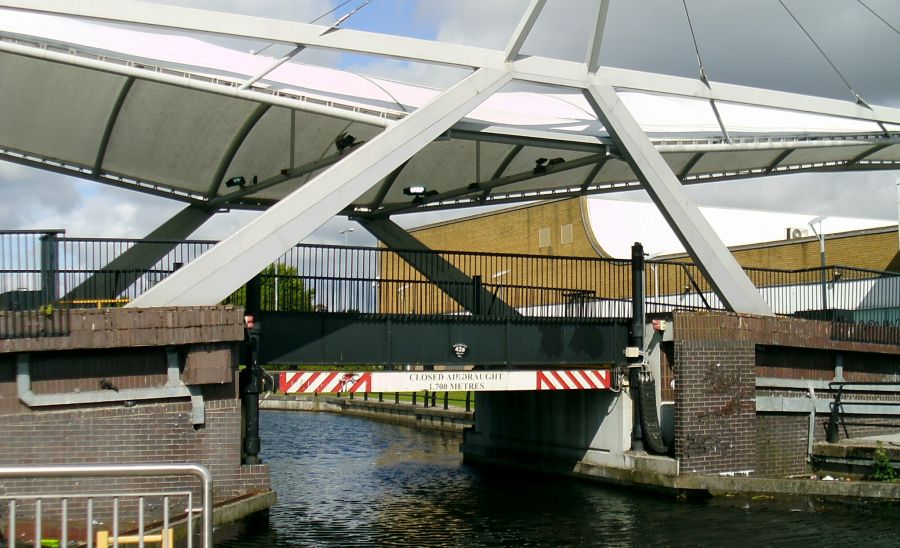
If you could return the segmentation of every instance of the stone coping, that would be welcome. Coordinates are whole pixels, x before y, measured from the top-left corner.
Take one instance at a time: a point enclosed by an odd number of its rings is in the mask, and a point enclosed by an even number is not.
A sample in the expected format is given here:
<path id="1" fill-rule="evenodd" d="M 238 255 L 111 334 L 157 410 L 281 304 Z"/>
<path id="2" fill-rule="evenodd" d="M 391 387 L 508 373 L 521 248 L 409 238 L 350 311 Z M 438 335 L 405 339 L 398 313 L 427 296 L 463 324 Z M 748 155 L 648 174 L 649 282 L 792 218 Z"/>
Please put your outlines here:
<path id="1" fill-rule="evenodd" d="M 235 342 L 244 340 L 243 309 L 229 305 L 213 306 L 140 308 L 75 309 L 69 311 L 69 334 L 65 336 L 33 338 L 0 339 L 0 354 L 7 353 L 155 346 L 164 346 L 202 343 Z M 0 312 L 0 320 L 9 315 L 24 314 L 26 318 L 33 316 L 29 313 L 11 312 Z"/>

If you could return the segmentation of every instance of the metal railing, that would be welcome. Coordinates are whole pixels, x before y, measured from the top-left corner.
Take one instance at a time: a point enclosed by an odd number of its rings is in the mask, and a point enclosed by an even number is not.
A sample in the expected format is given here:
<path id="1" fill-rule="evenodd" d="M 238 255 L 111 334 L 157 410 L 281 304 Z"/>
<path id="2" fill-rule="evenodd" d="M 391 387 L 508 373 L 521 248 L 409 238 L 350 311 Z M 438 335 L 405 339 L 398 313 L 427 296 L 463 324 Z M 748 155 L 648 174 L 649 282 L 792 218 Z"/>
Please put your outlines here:
<path id="1" fill-rule="evenodd" d="M 199 535 L 202 548 L 212 547 L 212 476 L 204 466 L 197 464 L 149 464 L 145 465 L 76 465 L 54 466 L 12 466 L 0 467 L 0 480 L 24 479 L 33 481 L 43 478 L 62 480 L 77 478 L 103 478 L 193 476 L 201 482 L 201 507 L 199 511 L 194 506 L 194 496 L 191 491 L 182 489 L 86 493 L 6 494 L 0 496 L 0 511 L 6 511 L 4 536 L 8 546 L 27 545 L 38 546 L 55 545 L 66 547 L 71 542 L 90 548 L 109 542 L 118 547 L 120 543 L 136 543 L 143 547 L 146 542 L 159 542 L 166 548 L 171 548 L 172 528 L 176 521 L 183 520 L 186 528 L 186 543 L 189 548 L 193 545 L 193 522 L 198 513 L 201 520 Z M 161 501 L 162 519 L 157 524 L 148 525 L 146 509 L 150 500 Z M 103 502 L 109 506 L 111 530 L 99 526 L 97 509 Z M 183 515 L 170 516 L 170 505 L 177 500 L 184 500 Z M 123 515 L 122 509 L 127 503 L 136 504 L 137 517 Z M 83 521 L 74 516 L 76 508 L 84 510 Z M 23 519 L 29 519 L 28 526 L 19 527 Z M 49 531 L 57 537 L 45 538 L 45 531 Z"/>
<path id="2" fill-rule="evenodd" d="M 900 393 L 900 383 L 894 382 L 853 382 L 835 381 L 829 383 L 829 389 L 837 388 L 833 400 L 830 404 L 829 420 L 826 424 L 826 441 L 830 443 L 837 443 L 839 439 L 839 427 L 843 427 L 845 437 L 850 439 L 849 426 L 876 428 L 889 428 L 895 430 L 900 429 L 900 402 L 894 399 L 864 400 L 859 399 L 847 401 L 843 399 L 845 388 L 864 390 L 876 387 L 889 390 L 895 388 L 889 394 L 895 397 Z M 897 421 L 889 423 L 881 422 L 847 422 L 844 417 L 845 414 L 858 415 L 863 407 L 870 407 L 874 404 L 881 408 L 880 414 L 898 417 Z M 866 414 L 874 414 L 871 410 L 865 409 Z M 858 407 L 854 413 L 854 406 Z M 850 406 L 848 411 L 845 406 Z"/>
<path id="3" fill-rule="evenodd" d="M 63 231 L 58 230 L 30 231 L 4 230 L 0 232 L 0 303 L 0 338 L 44 337 L 61 336 L 68 334 L 69 319 L 66 307 L 61 304 L 58 271 L 58 240 Z"/>
<path id="4" fill-rule="evenodd" d="M 631 317 L 631 269 L 629 260 L 452 251 L 408 251 L 377 248 L 298 244 L 261 273 L 262 310 L 284 312 L 318 312 L 413 316 L 452 316 L 576 318 Z M 65 334 L 69 307 L 122 306 L 213 246 L 214 240 L 183 241 L 77 238 L 62 237 L 60 231 L 6 231 L 0 235 L 0 338 Z M 900 344 L 900 274 L 847 267 L 831 266 L 795 270 L 748 268 L 744 270 L 776 313 L 832 321 L 835 339 Z M 725 310 L 724 306 L 698 267 L 687 262 L 650 260 L 644 265 L 646 311 L 652 313 L 697 309 Z M 238 306 L 245 303 L 242 289 L 225 300 Z"/>
<path id="5" fill-rule="evenodd" d="M 438 316 L 470 315 L 488 317 L 550 317 L 573 318 L 624 317 L 630 315 L 630 262 L 623 260 L 447 251 L 408 251 L 379 248 L 300 245 L 293 248 L 274 265 L 263 272 L 261 278 L 262 309 L 269 311 L 317 311 L 399 315 Z"/>
<path id="6" fill-rule="evenodd" d="M 416 407 L 420 401 L 423 408 L 434 408 L 440 406 L 447 411 L 451 406 L 464 408 L 466 412 L 472 411 L 474 401 L 473 392 L 469 391 L 452 393 L 447 391 L 440 392 L 424 390 L 417 392 L 396 392 L 386 393 L 380 392 L 370 394 L 366 392 L 362 393 L 363 402 L 372 399 L 381 403 L 388 401 L 395 404 L 406 403 Z M 349 399 L 356 399 L 355 394 L 351 392 L 347 394 Z M 462 396 L 451 396 L 451 394 L 465 394 Z M 341 397 L 341 393 L 335 393 L 335 397 Z"/>

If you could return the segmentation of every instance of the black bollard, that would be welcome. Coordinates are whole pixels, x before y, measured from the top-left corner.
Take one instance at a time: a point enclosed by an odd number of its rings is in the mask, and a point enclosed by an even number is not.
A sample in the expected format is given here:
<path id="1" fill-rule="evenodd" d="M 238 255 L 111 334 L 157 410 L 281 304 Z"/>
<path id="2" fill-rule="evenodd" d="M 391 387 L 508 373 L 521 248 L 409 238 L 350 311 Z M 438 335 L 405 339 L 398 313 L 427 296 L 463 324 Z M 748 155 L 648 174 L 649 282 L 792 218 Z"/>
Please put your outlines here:
<path id="1" fill-rule="evenodd" d="M 253 326 L 247 330 L 243 352 L 243 361 L 245 368 L 239 376 L 242 406 L 245 427 L 243 444 L 244 464 L 252 465 L 261 463 L 259 456 L 260 449 L 259 426 L 259 394 L 261 390 L 261 373 L 257 361 L 258 327 L 255 322 L 261 307 L 261 288 L 260 279 L 257 275 L 246 284 L 246 305 L 245 316 L 252 318 Z"/>

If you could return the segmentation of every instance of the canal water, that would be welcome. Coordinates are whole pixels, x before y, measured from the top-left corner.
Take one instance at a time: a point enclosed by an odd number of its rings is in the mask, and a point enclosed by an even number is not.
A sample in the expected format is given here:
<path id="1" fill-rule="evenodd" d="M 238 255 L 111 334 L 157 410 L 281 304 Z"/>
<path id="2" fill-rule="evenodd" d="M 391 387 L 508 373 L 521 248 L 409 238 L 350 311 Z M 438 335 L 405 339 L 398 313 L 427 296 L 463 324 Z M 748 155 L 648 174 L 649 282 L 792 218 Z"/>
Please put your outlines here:
<path id="1" fill-rule="evenodd" d="M 881 504 L 830 504 L 803 498 L 780 500 L 720 499 L 699 503 L 679 503 L 667 498 L 608 488 L 601 485 L 544 475 L 464 465 L 458 449 L 460 438 L 403 426 L 325 413 L 262 411 L 263 459 L 269 464 L 279 499 L 268 520 L 248 520 L 217 530 L 217 546 L 254 547 L 333 546 L 773 546 L 900 546 L 900 506 Z"/>

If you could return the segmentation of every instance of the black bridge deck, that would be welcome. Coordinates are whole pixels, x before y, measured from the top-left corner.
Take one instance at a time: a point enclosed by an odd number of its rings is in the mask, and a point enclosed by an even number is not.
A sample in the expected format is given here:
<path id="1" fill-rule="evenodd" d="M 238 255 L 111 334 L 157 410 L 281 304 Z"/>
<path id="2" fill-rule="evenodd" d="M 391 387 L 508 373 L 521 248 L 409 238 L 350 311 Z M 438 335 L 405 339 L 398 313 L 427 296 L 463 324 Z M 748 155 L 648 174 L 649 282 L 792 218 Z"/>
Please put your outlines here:
<path id="1" fill-rule="evenodd" d="M 519 366 L 594 365 L 620 364 L 624 362 L 623 350 L 627 344 L 629 318 L 560 319 L 556 318 L 488 318 L 467 316 L 437 317 L 371 315 L 350 313 L 261 312 L 256 320 L 259 336 L 259 362 L 270 364 L 397 365 L 461 364 L 485 366 L 514 365 Z"/>

